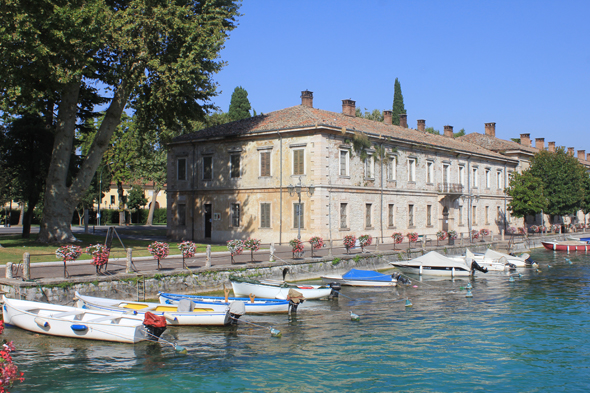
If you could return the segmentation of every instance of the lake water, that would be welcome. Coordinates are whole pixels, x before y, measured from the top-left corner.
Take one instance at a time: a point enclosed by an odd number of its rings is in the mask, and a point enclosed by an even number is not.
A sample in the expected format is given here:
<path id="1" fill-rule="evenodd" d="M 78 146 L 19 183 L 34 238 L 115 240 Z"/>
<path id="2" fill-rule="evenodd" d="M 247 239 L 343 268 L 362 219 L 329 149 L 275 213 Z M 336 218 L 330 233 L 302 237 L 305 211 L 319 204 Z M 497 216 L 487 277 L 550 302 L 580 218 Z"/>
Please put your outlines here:
<path id="1" fill-rule="evenodd" d="M 584 254 L 568 254 L 537 250 L 531 254 L 541 265 L 541 272 L 531 269 L 521 269 L 522 276 L 510 283 L 507 273 L 479 273 L 471 281 L 473 298 L 465 297 L 467 280 L 414 280 L 417 287 L 389 289 L 344 289 L 342 293 L 356 300 L 342 297 L 336 301 L 306 301 L 295 318 L 284 315 L 242 317 L 255 323 L 276 328 L 282 332 L 282 338 L 273 338 L 268 330 L 246 325 L 236 328 L 169 328 L 162 336 L 188 348 L 188 355 L 177 354 L 170 346 L 146 343 L 133 345 L 115 344 L 39 336 L 14 328 L 7 328 L 3 337 L 16 343 L 13 359 L 25 373 L 26 381 L 13 387 L 12 392 L 195 392 L 260 391 L 265 392 L 370 391 L 523 391 L 590 391 L 590 328 L 589 299 L 590 257 Z M 359 323 L 350 320 L 350 310 L 361 316 Z M 405 308 L 406 296 L 414 306 Z"/>

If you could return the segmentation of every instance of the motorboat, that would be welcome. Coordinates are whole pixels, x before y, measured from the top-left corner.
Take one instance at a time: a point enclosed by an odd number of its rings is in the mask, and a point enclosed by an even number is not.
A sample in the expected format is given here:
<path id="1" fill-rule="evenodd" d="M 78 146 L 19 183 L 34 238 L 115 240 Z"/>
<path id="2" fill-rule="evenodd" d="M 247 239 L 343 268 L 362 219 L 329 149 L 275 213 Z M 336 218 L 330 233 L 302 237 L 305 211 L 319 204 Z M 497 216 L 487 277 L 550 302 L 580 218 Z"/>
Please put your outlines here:
<path id="1" fill-rule="evenodd" d="M 590 242 L 579 240 L 565 240 L 567 241 L 553 242 L 549 241 L 541 242 L 544 247 L 549 250 L 558 251 L 568 251 L 566 252 L 575 251 L 590 251 Z"/>
<path id="2" fill-rule="evenodd" d="M 115 313 L 107 311 L 83 309 L 75 307 L 23 300 L 9 299 L 3 295 L 3 319 L 6 325 L 13 325 L 25 330 L 37 333 L 72 338 L 77 338 L 128 343 L 136 343 L 140 341 L 151 339 L 150 334 L 144 325 L 144 315 L 130 315 L 123 313 Z"/>
<path id="3" fill-rule="evenodd" d="M 406 261 L 397 261 L 388 263 L 404 273 L 411 274 L 458 277 L 459 276 L 470 276 L 474 274 L 476 270 L 487 273 L 487 269 L 481 267 L 478 263 L 471 259 L 467 258 L 459 259 L 455 259 L 444 256 L 434 251 L 432 251 L 416 258 Z"/>
<path id="4" fill-rule="evenodd" d="M 253 295 L 260 298 L 289 300 L 289 290 L 293 289 L 299 292 L 305 300 L 325 298 L 330 296 L 332 292 L 332 288 L 328 286 L 290 284 L 283 281 L 261 281 L 251 280 L 245 281 L 232 279 L 231 282 L 234 293 L 237 297 Z"/>
<path id="5" fill-rule="evenodd" d="M 179 301 L 183 299 L 189 299 L 194 302 L 196 307 L 206 307 L 210 305 L 223 305 L 228 306 L 235 301 L 240 301 L 244 303 L 246 312 L 248 314 L 275 313 L 288 313 L 289 301 L 277 299 L 259 299 L 254 296 L 250 298 L 244 297 L 227 297 L 227 303 L 225 297 L 195 295 L 175 294 L 159 292 L 159 299 L 161 304 L 178 304 Z"/>
<path id="6" fill-rule="evenodd" d="M 399 273 L 388 274 L 384 274 L 376 271 L 370 270 L 351 269 L 347 273 L 340 275 L 321 276 L 322 281 L 328 284 L 336 282 L 343 286 L 375 287 L 392 286 L 396 286 Z"/>
<path id="7" fill-rule="evenodd" d="M 230 324 L 245 312 L 240 312 L 240 303 L 243 309 L 243 302 L 238 303 L 232 307 L 221 304 L 204 307 L 194 304 L 189 298 L 176 304 L 164 304 L 152 302 L 137 302 L 81 295 L 77 291 L 75 299 L 78 307 L 83 308 L 121 314 L 142 315 L 149 311 L 155 315 L 166 317 L 168 325 L 199 325 L 222 326 Z"/>

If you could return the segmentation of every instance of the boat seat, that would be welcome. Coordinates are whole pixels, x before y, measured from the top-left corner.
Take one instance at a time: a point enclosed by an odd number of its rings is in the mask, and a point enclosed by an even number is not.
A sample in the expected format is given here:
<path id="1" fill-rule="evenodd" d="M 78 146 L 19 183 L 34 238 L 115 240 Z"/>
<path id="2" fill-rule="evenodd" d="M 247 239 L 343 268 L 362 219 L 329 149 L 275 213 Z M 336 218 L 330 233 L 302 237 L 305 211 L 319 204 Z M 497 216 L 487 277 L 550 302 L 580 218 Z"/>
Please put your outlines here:
<path id="1" fill-rule="evenodd" d="M 72 315 L 76 316 L 82 314 L 83 314 L 87 311 L 80 309 L 82 310 L 78 310 L 63 312 L 51 315 L 53 316 L 51 317 L 58 318 L 62 318 L 68 316 L 72 316 Z"/>
<path id="2" fill-rule="evenodd" d="M 95 319 L 87 321 L 93 323 L 101 322 L 110 321 L 110 320 L 119 319 L 123 316 L 120 315 L 108 315 Z"/>

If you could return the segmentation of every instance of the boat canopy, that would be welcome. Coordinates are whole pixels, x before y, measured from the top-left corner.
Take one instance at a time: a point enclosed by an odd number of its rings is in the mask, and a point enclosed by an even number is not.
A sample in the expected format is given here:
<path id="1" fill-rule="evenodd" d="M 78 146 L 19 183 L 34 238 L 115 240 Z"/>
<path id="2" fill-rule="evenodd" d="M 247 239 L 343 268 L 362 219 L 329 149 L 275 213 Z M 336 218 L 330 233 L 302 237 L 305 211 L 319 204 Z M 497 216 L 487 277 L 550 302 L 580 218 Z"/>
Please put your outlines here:
<path id="1" fill-rule="evenodd" d="M 394 263 L 400 266 L 404 265 L 415 266 L 436 267 L 447 268 L 445 267 L 452 268 L 463 269 L 469 271 L 471 270 L 471 260 L 467 261 L 463 260 L 459 261 L 444 256 L 434 251 L 433 251 L 414 259 L 407 261 L 401 261 Z"/>
<path id="2" fill-rule="evenodd" d="M 391 275 L 380 273 L 375 271 L 353 269 L 341 276 L 343 279 L 354 280 L 378 281 L 389 282 L 393 281 Z"/>

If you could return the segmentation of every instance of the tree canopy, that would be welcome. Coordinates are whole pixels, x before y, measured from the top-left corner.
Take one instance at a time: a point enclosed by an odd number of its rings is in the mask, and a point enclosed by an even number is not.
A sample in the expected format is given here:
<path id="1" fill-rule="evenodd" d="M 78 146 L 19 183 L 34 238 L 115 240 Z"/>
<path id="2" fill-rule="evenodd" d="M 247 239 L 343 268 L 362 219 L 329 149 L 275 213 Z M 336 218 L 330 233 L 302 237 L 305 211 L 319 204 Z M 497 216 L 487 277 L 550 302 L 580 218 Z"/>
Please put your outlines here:
<path id="1" fill-rule="evenodd" d="M 218 57 L 229 32 L 234 28 L 238 10 L 237 2 L 229 0 L 94 0 L 59 2 L 44 0 L 29 2 L 5 0 L 0 13 L 0 109 L 5 115 L 18 117 L 26 113 L 40 114 L 47 125 L 56 129 L 45 193 L 43 215 L 39 240 L 45 242 L 74 241 L 69 225 L 74 209 L 92 180 L 125 109 L 134 111 L 137 129 L 178 130 L 196 120 L 203 120 L 207 111 L 214 108 L 208 99 L 217 93 L 213 77 L 225 64 Z M 96 116 L 94 111 L 97 104 L 106 107 L 105 113 L 86 155 L 81 159 L 76 176 L 68 177 L 76 132 L 85 118 Z M 173 135 L 160 133 L 161 143 Z"/>
<path id="2" fill-rule="evenodd" d="M 248 94 L 246 90 L 240 86 L 237 86 L 232 94 L 228 114 L 230 119 L 233 121 L 251 117 L 250 111 L 251 107 L 250 103 L 248 99 Z"/>
<path id="3" fill-rule="evenodd" d="M 512 174 L 509 185 L 506 190 L 507 194 L 513 198 L 508 206 L 513 216 L 518 217 L 524 217 L 527 215 L 534 215 L 540 213 L 547 208 L 548 201 L 543 192 L 543 182 L 529 171 L 525 171 L 521 174 L 515 172 Z"/>
<path id="4" fill-rule="evenodd" d="M 394 83 L 394 95 L 392 111 L 392 123 L 395 125 L 400 125 L 399 114 L 405 114 L 406 110 L 404 105 L 402 92 L 401 89 L 401 85 L 397 77 Z"/>

